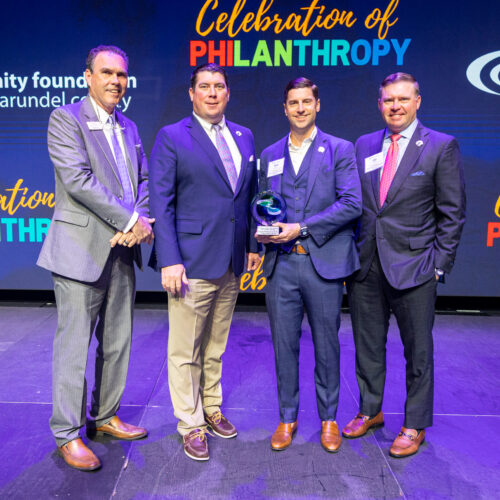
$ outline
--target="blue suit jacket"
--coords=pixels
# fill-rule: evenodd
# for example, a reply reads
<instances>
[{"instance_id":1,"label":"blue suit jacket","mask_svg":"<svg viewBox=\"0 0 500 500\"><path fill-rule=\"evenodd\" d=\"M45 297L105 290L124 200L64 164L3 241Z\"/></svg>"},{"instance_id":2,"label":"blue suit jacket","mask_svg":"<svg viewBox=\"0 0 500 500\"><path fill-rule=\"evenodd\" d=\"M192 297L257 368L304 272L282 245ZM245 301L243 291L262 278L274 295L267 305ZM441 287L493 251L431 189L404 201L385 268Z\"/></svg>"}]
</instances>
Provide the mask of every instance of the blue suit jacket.
<instances>
[{"instance_id":1,"label":"blue suit jacket","mask_svg":"<svg viewBox=\"0 0 500 500\"><path fill-rule=\"evenodd\" d=\"M217 150L196 118L191 115L177 123L162 128L156 138L150 160L150 202L151 216L156 218L154 229L155 244L149 265L157 269L180 263L185 266L187 277L197 279L215 279L224 275L230 264L238 277L243 271L246 251L258 252L258 245L250 231L250 202L256 191L257 180L254 141L251 130L226 121L242 156L241 169L236 189L233 193L224 167Z\"/></svg>"},{"instance_id":2,"label":"blue suit jacket","mask_svg":"<svg viewBox=\"0 0 500 500\"><path fill-rule=\"evenodd\" d=\"M451 271L465 219L465 200L464 177L457 141L453 137L428 129L419 123L400 162L383 207L381 209L379 196L380 170L364 174L364 159L381 151L385 129L360 137L356 144L356 155L363 193L363 212L360 222L358 242L360 253L361 268L355 278L358 282L365 278L377 249L383 270L390 284L397 289L405 289L424 283L433 277L436 267L447 272Z\"/></svg>"},{"instance_id":3,"label":"blue suit jacket","mask_svg":"<svg viewBox=\"0 0 500 500\"><path fill-rule=\"evenodd\" d=\"M315 148L312 154L308 176L305 205L305 224L309 227L310 236L308 242L310 257L317 273L325 279L345 278L359 268L359 260L354 241L353 224L361 212L361 190L354 156L353 145L349 142L324 133L318 129L317 136L311 147ZM271 161L283 158L288 148L288 135L279 141L265 149L261 156L261 170L259 186L261 190L269 189L281 193L282 175L267 177L268 166ZM273 244L267 244L263 269L265 277L271 276L276 261L278 246Z\"/></svg>"}]
</instances>

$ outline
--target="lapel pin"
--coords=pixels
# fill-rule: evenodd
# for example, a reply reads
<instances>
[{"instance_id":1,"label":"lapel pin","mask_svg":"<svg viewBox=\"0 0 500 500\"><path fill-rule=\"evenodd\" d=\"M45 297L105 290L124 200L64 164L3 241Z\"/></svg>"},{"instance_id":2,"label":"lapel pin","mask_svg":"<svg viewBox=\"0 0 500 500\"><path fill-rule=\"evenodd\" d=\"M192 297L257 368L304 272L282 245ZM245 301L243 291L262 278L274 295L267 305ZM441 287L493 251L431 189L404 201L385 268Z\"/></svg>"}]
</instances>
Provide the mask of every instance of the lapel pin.
<instances>
[{"instance_id":1,"label":"lapel pin","mask_svg":"<svg viewBox=\"0 0 500 500\"><path fill-rule=\"evenodd\" d=\"M321 153L325 152L325 148L323 146L319 146L318 148L318 152Z\"/></svg>"},{"instance_id":2,"label":"lapel pin","mask_svg":"<svg viewBox=\"0 0 500 500\"><path fill-rule=\"evenodd\" d=\"M241 136L242 135L241 131L237 130L236 133L236 135Z\"/></svg>"},{"instance_id":3,"label":"lapel pin","mask_svg":"<svg viewBox=\"0 0 500 500\"><path fill-rule=\"evenodd\" d=\"M423 145L423 141L422 140L418 140L417 142L416 140L416 145L417 147L421 147Z\"/></svg>"}]
</instances>

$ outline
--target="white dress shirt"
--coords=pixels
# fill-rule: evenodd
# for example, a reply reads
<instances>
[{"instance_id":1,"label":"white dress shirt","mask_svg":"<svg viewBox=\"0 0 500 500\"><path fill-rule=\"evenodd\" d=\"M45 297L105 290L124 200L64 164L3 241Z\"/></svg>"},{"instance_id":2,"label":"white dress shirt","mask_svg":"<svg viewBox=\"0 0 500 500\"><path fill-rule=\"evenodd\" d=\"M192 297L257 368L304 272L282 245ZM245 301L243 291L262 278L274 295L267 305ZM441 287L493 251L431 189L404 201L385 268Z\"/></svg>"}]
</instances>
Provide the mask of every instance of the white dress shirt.
<instances>
[{"instance_id":1,"label":"white dress shirt","mask_svg":"<svg viewBox=\"0 0 500 500\"><path fill-rule=\"evenodd\" d=\"M296 176L298 173L301 165L306 154L308 150L315 138L317 134L317 127L315 126L311 134L308 138L304 139L300 146L295 146L292 142L290 133L288 139L288 143L289 153Z\"/></svg>"}]
</instances>

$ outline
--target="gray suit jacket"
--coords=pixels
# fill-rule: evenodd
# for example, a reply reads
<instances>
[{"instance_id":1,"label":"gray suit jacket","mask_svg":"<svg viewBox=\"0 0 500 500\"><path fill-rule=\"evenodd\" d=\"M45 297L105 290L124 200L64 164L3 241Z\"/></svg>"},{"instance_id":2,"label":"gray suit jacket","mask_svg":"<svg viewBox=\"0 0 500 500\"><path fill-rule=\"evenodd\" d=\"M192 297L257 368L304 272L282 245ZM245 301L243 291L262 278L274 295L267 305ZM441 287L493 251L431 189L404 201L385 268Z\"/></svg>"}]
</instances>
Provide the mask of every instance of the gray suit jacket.
<instances>
[{"instance_id":1,"label":"gray suit jacket","mask_svg":"<svg viewBox=\"0 0 500 500\"><path fill-rule=\"evenodd\" d=\"M55 169L55 207L52 221L43 245L37 264L42 267L65 277L86 282L94 282L100 277L111 250L109 241L118 229L123 231L134 212L122 203L123 194L115 161L103 130L92 130L87 123L99 121L88 98L80 102L60 107L54 110L50 117L48 131L48 150ZM115 117L122 128L129 161L127 162L136 200L135 209L140 215L148 216L147 163L136 125L117 111ZM142 267L140 246L133 246L134 257L139 267Z\"/></svg>"}]
</instances>

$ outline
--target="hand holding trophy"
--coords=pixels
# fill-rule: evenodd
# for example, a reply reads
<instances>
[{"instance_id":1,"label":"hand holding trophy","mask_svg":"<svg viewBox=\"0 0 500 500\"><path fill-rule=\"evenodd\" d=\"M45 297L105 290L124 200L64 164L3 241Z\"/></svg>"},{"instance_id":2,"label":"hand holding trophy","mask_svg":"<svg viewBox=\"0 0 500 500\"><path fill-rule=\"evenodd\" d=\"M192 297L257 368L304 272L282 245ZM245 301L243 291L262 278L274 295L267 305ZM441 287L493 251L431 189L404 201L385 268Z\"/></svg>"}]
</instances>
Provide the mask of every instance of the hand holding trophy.
<instances>
[{"instance_id":1,"label":"hand holding trophy","mask_svg":"<svg viewBox=\"0 0 500 500\"><path fill-rule=\"evenodd\" d=\"M274 223L283 221L286 216L286 204L284 199L278 193L268 190L257 194L252 201L251 206L251 211L252 215L258 224L257 229L257 234L259 235L274 236L280 234L280 228L272 225Z\"/></svg>"}]
</instances>

